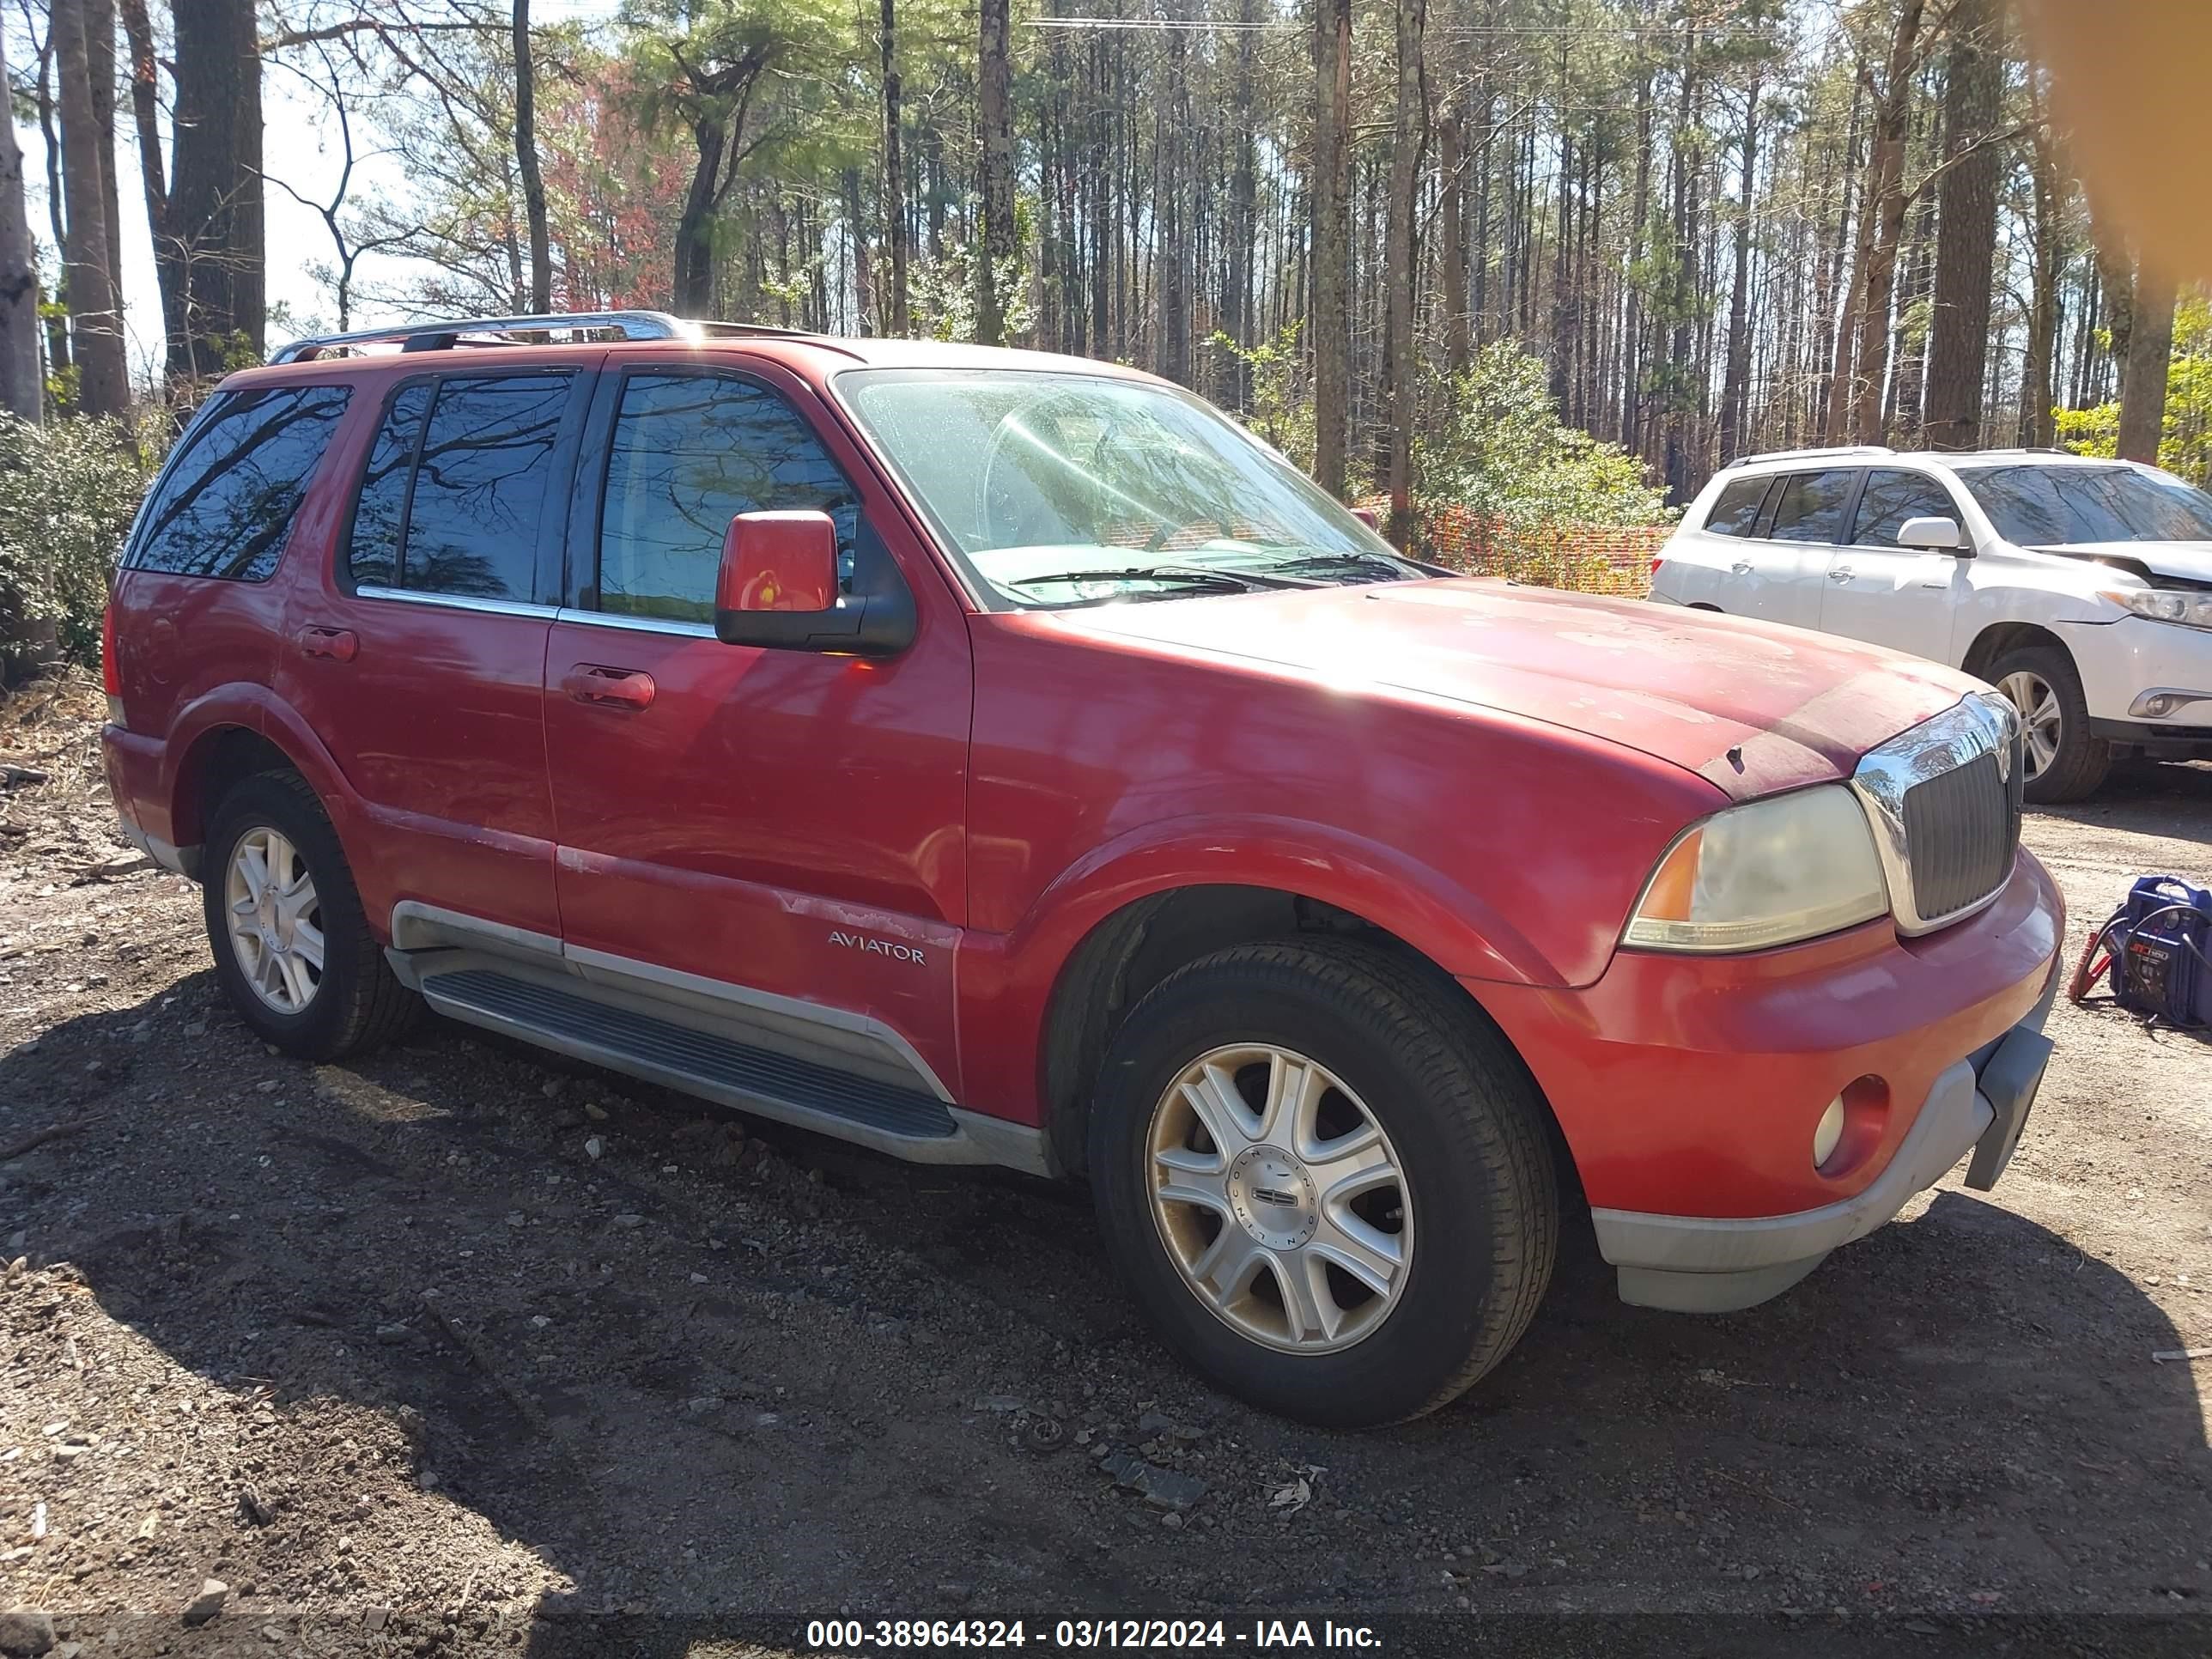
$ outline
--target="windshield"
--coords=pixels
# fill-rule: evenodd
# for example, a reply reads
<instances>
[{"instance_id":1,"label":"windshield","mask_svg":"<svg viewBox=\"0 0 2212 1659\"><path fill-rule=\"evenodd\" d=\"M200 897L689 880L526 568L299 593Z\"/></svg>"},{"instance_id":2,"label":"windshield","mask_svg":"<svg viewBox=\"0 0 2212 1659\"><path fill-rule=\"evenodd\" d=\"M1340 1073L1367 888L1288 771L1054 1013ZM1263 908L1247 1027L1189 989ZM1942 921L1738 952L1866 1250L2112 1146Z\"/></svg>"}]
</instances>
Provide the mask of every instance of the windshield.
<instances>
[{"instance_id":1,"label":"windshield","mask_svg":"<svg viewBox=\"0 0 2212 1659\"><path fill-rule=\"evenodd\" d=\"M988 370L873 370L840 376L838 387L941 532L994 600L1022 608L1196 596L1255 588L1407 579L1431 573L1395 556L1380 538L1275 453L1196 398L1164 386L1068 372Z\"/></svg>"},{"instance_id":2,"label":"windshield","mask_svg":"<svg viewBox=\"0 0 2212 1659\"><path fill-rule=\"evenodd\" d=\"M2164 472L2118 465L2102 467L2011 465L1960 471L1959 475L2003 538L2018 545L2032 547L2110 542L2212 540L2212 496Z\"/></svg>"}]
</instances>

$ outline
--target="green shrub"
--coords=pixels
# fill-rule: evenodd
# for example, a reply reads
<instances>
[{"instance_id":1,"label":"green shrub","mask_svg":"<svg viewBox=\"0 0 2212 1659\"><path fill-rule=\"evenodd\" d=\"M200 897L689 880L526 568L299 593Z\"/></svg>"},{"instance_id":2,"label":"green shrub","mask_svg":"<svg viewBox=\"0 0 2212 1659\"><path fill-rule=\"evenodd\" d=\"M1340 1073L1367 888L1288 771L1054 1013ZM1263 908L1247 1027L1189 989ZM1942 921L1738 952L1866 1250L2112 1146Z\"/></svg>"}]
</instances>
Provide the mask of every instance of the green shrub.
<instances>
[{"instance_id":1,"label":"green shrub","mask_svg":"<svg viewBox=\"0 0 2212 1659\"><path fill-rule=\"evenodd\" d=\"M0 414L0 615L15 627L50 621L69 659L91 667L99 661L100 618L115 559L166 445L167 418L156 416L137 429L112 420L70 416L37 426Z\"/></svg>"},{"instance_id":2,"label":"green shrub","mask_svg":"<svg viewBox=\"0 0 2212 1659\"><path fill-rule=\"evenodd\" d=\"M1646 483L1642 461L1616 446L1559 424L1544 363L1508 340L1486 346L1447 393L1448 411L1438 435L1417 446L1413 465L1418 505L1462 508L1490 523L1531 526L1622 526L1667 523L1675 515L1665 507L1662 490Z\"/></svg>"}]
</instances>

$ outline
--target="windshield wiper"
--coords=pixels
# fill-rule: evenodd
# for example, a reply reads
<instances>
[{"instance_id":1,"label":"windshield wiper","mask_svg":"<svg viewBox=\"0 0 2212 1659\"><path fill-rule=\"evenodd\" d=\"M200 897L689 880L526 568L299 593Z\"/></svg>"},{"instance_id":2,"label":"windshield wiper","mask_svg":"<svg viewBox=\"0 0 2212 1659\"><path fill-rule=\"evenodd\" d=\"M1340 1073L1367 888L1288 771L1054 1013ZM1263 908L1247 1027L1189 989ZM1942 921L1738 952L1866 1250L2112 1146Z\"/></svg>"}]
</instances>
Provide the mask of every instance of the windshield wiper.
<instances>
[{"instance_id":1,"label":"windshield wiper","mask_svg":"<svg viewBox=\"0 0 2212 1659\"><path fill-rule=\"evenodd\" d=\"M1269 561L1265 568L1268 571L1314 571L1360 567L1386 570L1400 579L1409 579L1408 562L1395 556L1376 552L1353 551L1312 554Z\"/></svg>"},{"instance_id":2,"label":"windshield wiper","mask_svg":"<svg viewBox=\"0 0 2212 1659\"><path fill-rule=\"evenodd\" d=\"M1178 584L1186 588L1202 587L1226 592L1241 592L1286 585L1243 573L1194 567L1166 564L1115 569L1087 569L1000 580L1000 585L1015 588L1094 582L1156 581Z\"/></svg>"}]
</instances>

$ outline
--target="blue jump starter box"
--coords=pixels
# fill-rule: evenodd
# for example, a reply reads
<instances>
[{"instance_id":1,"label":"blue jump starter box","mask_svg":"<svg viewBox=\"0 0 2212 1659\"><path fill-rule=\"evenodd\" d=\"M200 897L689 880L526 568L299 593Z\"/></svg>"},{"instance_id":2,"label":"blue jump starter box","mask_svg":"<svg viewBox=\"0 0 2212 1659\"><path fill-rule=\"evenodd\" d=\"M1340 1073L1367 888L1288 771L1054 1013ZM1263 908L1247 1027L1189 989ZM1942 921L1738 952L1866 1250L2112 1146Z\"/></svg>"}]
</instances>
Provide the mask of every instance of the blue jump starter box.
<instances>
[{"instance_id":1,"label":"blue jump starter box","mask_svg":"<svg viewBox=\"0 0 2212 1659\"><path fill-rule=\"evenodd\" d=\"M2152 876L2136 880L2109 929L2111 989L2118 1003L2142 1015L2160 1018L2178 1026L2212 1026L2212 890L2194 888L2172 877Z\"/></svg>"}]
</instances>

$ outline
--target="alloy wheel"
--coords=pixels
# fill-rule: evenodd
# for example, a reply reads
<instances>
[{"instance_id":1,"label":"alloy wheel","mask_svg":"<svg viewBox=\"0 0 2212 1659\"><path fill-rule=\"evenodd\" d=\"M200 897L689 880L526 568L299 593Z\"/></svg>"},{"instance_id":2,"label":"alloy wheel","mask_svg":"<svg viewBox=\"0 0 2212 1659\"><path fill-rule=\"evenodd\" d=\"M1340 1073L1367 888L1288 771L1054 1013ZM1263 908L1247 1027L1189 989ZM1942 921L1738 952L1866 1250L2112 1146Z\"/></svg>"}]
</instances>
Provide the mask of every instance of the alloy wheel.
<instances>
[{"instance_id":1,"label":"alloy wheel","mask_svg":"<svg viewBox=\"0 0 2212 1659\"><path fill-rule=\"evenodd\" d=\"M1155 1106L1146 1151L1148 1189L1158 1232L1186 1283L1212 1314L1248 1338L1290 1352L1320 1353L1346 1349L1376 1330L1399 1301L1408 1279L1413 1238L1409 1191L1396 1152L1367 1105L1329 1070L1295 1051L1265 1043L1218 1048L1188 1064Z\"/></svg>"},{"instance_id":2,"label":"alloy wheel","mask_svg":"<svg viewBox=\"0 0 2212 1659\"><path fill-rule=\"evenodd\" d=\"M2028 778L2033 779L2049 768L2057 755L2063 734L2063 711L2055 689L2039 674L2022 669L2008 674L1999 682L1998 689L2013 704L2021 716L2024 732Z\"/></svg>"},{"instance_id":3,"label":"alloy wheel","mask_svg":"<svg viewBox=\"0 0 2212 1659\"><path fill-rule=\"evenodd\" d=\"M226 876L225 897L231 947L243 978L262 1001L281 1014L298 1014L312 1001L320 986L325 957L321 910L313 877L303 857L288 837L274 828L261 825L241 836L234 848Z\"/></svg>"}]
</instances>

